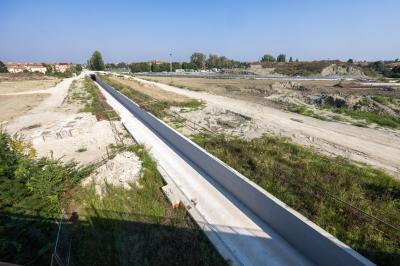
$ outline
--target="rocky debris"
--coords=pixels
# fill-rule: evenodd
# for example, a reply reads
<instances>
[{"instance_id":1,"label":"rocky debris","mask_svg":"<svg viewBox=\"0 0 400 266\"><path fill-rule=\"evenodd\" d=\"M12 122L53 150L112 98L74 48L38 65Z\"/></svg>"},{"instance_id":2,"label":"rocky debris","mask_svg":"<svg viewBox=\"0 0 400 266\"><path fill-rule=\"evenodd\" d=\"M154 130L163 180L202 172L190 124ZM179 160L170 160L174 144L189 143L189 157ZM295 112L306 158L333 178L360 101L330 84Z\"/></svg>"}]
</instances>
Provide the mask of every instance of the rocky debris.
<instances>
[{"instance_id":1,"label":"rocky debris","mask_svg":"<svg viewBox=\"0 0 400 266\"><path fill-rule=\"evenodd\" d=\"M316 105L321 106L325 104L329 104L331 106L338 108L344 107L348 105L346 99L345 100L342 96L336 95L310 95L307 97L307 101L308 103Z\"/></svg>"},{"instance_id":2,"label":"rocky debris","mask_svg":"<svg viewBox=\"0 0 400 266\"><path fill-rule=\"evenodd\" d=\"M394 91L395 89L394 88L389 86L386 86L381 89L384 91Z\"/></svg>"},{"instance_id":3,"label":"rocky debris","mask_svg":"<svg viewBox=\"0 0 400 266\"><path fill-rule=\"evenodd\" d=\"M174 209L179 208L181 207L182 203L180 199L179 194L176 188L173 186L169 184L168 184L164 186L163 185L162 190L165 195L169 200L171 202L172 206Z\"/></svg>"},{"instance_id":4,"label":"rocky debris","mask_svg":"<svg viewBox=\"0 0 400 266\"><path fill-rule=\"evenodd\" d=\"M103 165L96 169L94 173L93 173L82 182L82 186L88 186L92 184L95 186L96 194L102 196L105 190L106 184L118 187L122 187L126 189L130 189L132 185L141 186L138 182L140 177L141 167L142 163L137 155L131 152L123 152L118 154L112 159L108 161Z\"/></svg>"}]
</instances>

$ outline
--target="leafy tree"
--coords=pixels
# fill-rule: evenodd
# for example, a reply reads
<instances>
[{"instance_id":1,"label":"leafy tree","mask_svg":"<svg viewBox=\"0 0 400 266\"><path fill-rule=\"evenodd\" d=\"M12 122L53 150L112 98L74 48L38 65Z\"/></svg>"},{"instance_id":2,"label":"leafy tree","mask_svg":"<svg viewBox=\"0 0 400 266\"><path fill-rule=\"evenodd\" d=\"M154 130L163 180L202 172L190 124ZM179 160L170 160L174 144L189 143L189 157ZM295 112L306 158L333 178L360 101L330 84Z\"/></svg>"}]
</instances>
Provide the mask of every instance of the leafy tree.
<instances>
[{"instance_id":1,"label":"leafy tree","mask_svg":"<svg viewBox=\"0 0 400 266\"><path fill-rule=\"evenodd\" d=\"M90 59L88 60L87 64L89 69L94 70L103 70L105 69L105 65L100 52L96 50L92 55Z\"/></svg>"},{"instance_id":2,"label":"leafy tree","mask_svg":"<svg viewBox=\"0 0 400 266\"><path fill-rule=\"evenodd\" d=\"M115 69L117 67L115 63L107 63L105 66L106 69Z\"/></svg>"},{"instance_id":3,"label":"leafy tree","mask_svg":"<svg viewBox=\"0 0 400 266\"><path fill-rule=\"evenodd\" d=\"M151 70L150 65L150 64L145 62L141 62L139 63L133 63L129 65L129 67L132 73L145 72L149 72Z\"/></svg>"},{"instance_id":4,"label":"leafy tree","mask_svg":"<svg viewBox=\"0 0 400 266\"><path fill-rule=\"evenodd\" d=\"M190 59L190 62L196 65L197 69L203 69L205 65L206 57L204 54L197 52L195 53L193 53Z\"/></svg>"},{"instance_id":5,"label":"leafy tree","mask_svg":"<svg viewBox=\"0 0 400 266\"><path fill-rule=\"evenodd\" d=\"M289 59L289 62L293 62L293 60L292 55Z\"/></svg>"},{"instance_id":6,"label":"leafy tree","mask_svg":"<svg viewBox=\"0 0 400 266\"><path fill-rule=\"evenodd\" d=\"M166 71L169 72L170 70L170 64L168 63L163 63L158 65L159 67L159 71L162 72Z\"/></svg>"},{"instance_id":7,"label":"leafy tree","mask_svg":"<svg viewBox=\"0 0 400 266\"><path fill-rule=\"evenodd\" d=\"M161 72L160 69L160 65L156 64L151 64L151 71L154 72Z\"/></svg>"},{"instance_id":8,"label":"leafy tree","mask_svg":"<svg viewBox=\"0 0 400 266\"><path fill-rule=\"evenodd\" d=\"M121 62L117 64L116 67L119 68L127 68L128 67L126 63L125 62Z\"/></svg>"},{"instance_id":9,"label":"leafy tree","mask_svg":"<svg viewBox=\"0 0 400 266\"><path fill-rule=\"evenodd\" d=\"M8 71L7 67L1 60L0 62L0 73L7 73Z\"/></svg>"},{"instance_id":10,"label":"leafy tree","mask_svg":"<svg viewBox=\"0 0 400 266\"><path fill-rule=\"evenodd\" d=\"M182 64L179 62L172 62L172 70L175 71L177 69L182 69Z\"/></svg>"},{"instance_id":11,"label":"leafy tree","mask_svg":"<svg viewBox=\"0 0 400 266\"><path fill-rule=\"evenodd\" d=\"M286 62L286 55L284 54L279 54L277 58L277 61L280 62Z\"/></svg>"},{"instance_id":12,"label":"leafy tree","mask_svg":"<svg viewBox=\"0 0 400 266\"><path fill-rule=\"evenodd\" d=\"M207 69L208 68L218 68L219 66L219 57L216 55L210 54L206 62Z\"/></svg>"},{"instance_id":13,"label":"leafy tree","mask_svg":"<svg viewBox=\"0 0 400 266\"><path fill-rule=\"evenodd\" d=\"M274 56L268 54L264 55L261 59L261 62L275 62L276 60Z\"/></svg>"},{"instance_id":14,"label":"leafy tree","mask_svg":"<svg viewBox=\"0 0 400 266\"><path fill-rule=\"evenodd\" d=\"M395 66L394 68L393 66L392 72L395 73L400 73L400 66Z\"/></svg>"},{"instance_id":15,"label":"leafy tree","mask_svg":"<svg viewBox=\"0 0 400 266\"><path fill-rule=\"evenodd\" d=\"M182 65L182 69L188 70L192 69L195 70L197 69L197 65L193 63L183 62Z\"/></svg>"},{"instance_id":16,"label":"leafy tree","mask_svg":"<svg viewBox=\"0 0 400 266\"><path fill-rule=\"evenodd\" d=\"M349 59L348 58L347 63L352 64L354 63L353 59Z\"/></svg>"}]
</instances>

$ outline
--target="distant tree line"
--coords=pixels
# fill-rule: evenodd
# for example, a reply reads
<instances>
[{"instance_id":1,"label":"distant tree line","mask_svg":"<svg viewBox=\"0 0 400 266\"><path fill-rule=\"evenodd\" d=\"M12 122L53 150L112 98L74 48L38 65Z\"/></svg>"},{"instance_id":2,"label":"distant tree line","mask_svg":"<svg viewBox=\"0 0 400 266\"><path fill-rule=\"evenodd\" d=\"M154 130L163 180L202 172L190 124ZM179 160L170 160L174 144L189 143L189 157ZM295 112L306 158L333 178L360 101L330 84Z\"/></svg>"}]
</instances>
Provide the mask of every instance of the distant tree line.
<instances>
[{"instance_id":1,"label":"distant tree line","mask_svg":"<svg viewBox=\"0 0 400 266\"><path fill-rule=\"evenodd\" d=\"M273 56L269 54L265 54L261 59L260 61L263 62L286 62L286 55L284 54L279 54L276 58ZM288 61L291 62L293 62L293 58L291 56ZM296 62L299 62L298 58L297 60L296 58Z\"/></svg>"},{"instance_id":2,"label":"distant tree line","mask_svg":"<svg viewBox=\"0 0 400 266\"><path fill-rule=\"evenodd\" d=\"M190 62L172 62L172 71L179 69L188 70L192 70L211 69L216 68L220 69L227 68L244 67L248 67L248 63L241 62L229 59L227 57L210 54L208 57L204 54L197 52L192 54L190 58ZM112 63L106 65L106 69L114 69L126 67L129 67L130 71L134 73L143 72L169 72L171 67L169 63L162 63L140 62L128 64L124 63L120 63L116 64Z\"/></svg>"},{"instance_id":3,"label":"distant tree line","mask_svg":"<svg viewBox=\"0 0 400 266\"><path fill-rule=\"evenodd\" d=\"M159 63L140 62L128 64L124 62L104 64L101 53L99 51L95 51L87 63L87 67L92 70L117 69L129 69L132 73L145 72L169 72L172 67L172 72L178 69L189 70L214 69L245 68L249 67L249 63L236 61L223 56L219 56L211 53L208 57L205 54L198 52L193 53L190 58L190 62ZM391 61L379 61L367 64L369 69L386 77L395 78L400 78L400 66L391 67L389 63L398 62L398 59ZM287 60L285 54L279 54L276 58L268 53L262 56L260 61L264 63L269 62L286 62ZM0 72L6 72L7 70L6 66L0 61ZM77 69L73 72L81 72L81 66L77 64ZM351 64L354 63L353 59L349 59L346 63ZM289 57L289 62L293 62L293 58ZM297 58L294 62L300 62Z\"/></svg>"},{"instance_id":4,"label":"distant tree line","mask_svg":"<svg viewBox=\"0 0 400 266\"><path fill-rule=\"evenodd\" d=\"M393 78L400 78L400 65L396 66L395 65L392 69L388 64L392 62L390 61L391 62L378 61L371 63L367 64L369 68L378 73L386 77Z\"/></svg>"}]
</instances>

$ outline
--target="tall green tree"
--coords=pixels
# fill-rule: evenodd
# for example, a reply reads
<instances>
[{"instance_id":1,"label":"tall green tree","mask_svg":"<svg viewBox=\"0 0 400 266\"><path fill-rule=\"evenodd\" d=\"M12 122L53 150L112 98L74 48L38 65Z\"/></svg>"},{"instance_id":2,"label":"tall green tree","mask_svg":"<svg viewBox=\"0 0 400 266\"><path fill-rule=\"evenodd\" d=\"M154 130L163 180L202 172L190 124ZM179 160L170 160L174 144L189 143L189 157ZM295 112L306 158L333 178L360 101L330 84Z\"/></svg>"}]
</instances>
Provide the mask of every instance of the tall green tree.
<instances>
[{"instance_id":1,"label":"tall green tree","mask_svg":"<svg viewBox=\"0 0 400 266\"><path fill-rule=\"evenodd\" d=\"M293 62L293 60L292 55L289 59L289 62Z\"/></svg>"},{"instance_id":2,"label":"tall green tree","mask_svg":"<svg viewBox=\"0 0 400 266\"><path fill-rule=\"evenodd\" d=\"M103 70L105 69L105 65L100 52L96 50L92 55L90 59L88 60L87 64L89 69L94 70Z\"/></svg>"},{"instance_id":3,"label":"tall green tree","mask_svg":"<svg viewBox=\"0 0 400 266\"><path fill-rule=\"evenodd\" d=\"M274 56L267 54L266 54L261 58L261 62L275 62L276 60Z\"/></svg>"},{"instance_id":4,"label":"tall green tree","mask_svg":"<svg viewBox=\"0 0 400 266\"><path fill-rule=\"evenodd\" d=\"M203 69L205 65L206 60L206 56L204 54L197 52L195 53L193 53L190 59L190 62L194 64L199 69Z\"/></svg>"},{"instance_id":5,"label":"tall green tree","mask_svg":"<svg viewBox=\"0 0 400 266\"><path fill-rule=\"evenodd\" d=\"M208 68L217 68L219 63L219 57L216 55L210 54L206 62L207 69Z\"/></svg>"},{"instance_id":6,"label":"tall green tree","mask_svg":"<svg viewBox=\"0 0 400 266\"><path fill-rule=\"evenodd\" d=\"M277 61L280 62L286 62L286 55L284 54L279 54L277 58Z\"/></svg>"},{"instance_id":7,"label":"tall green tree","mask_svg":"<svg viewBox=\"0 0 400 266\"><path fill-rule=\"evenodd\" d=\"M7 67L1 60L0 62L0 73L7 73L8 71Z\"/></svg>"}]
</instances>

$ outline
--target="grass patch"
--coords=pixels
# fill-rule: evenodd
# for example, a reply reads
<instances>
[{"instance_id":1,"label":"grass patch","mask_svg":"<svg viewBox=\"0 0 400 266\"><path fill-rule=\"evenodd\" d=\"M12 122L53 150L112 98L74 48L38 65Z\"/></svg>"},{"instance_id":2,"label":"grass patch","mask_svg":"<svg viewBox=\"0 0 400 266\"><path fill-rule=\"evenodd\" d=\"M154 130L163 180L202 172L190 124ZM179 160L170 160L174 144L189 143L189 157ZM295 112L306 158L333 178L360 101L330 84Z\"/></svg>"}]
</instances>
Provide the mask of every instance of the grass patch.
<instances>
[{"instance_id":1,"label":"grass patch","mask_svg":"<svg viewBox=\"0 0 400 266\"><path fill-rule=\"evenodd\" d=\"M383 105L387 106L389 103L389 102L387 98L387 97L379 95L374 96L370 97L375 101Z\"/></svg>"},{"instance_id":2,"label":"grass patch","mask_svg":"<svg viewBox=\"0 0 400 266\"><path fill-rule=\"evenodd\" d=\"M334 112L347 115L355 119L364 120L368 123L375 123L379 125L384 127L395 128L400 128L400 118L388 115L378 113L374 112L358 111L351 110L348 108L345 107L341 108L336 108L332 109Z\"/></svg>"},{"instance_id":3,"label":"grass patch","mask_svg":"<svg viewBox=\"0 0 400 266\"><path fill-rule=\"evenodd\" d=\"M85 107L80 110L82 112L89 112L95 115L98 120L118 120L119 118L118 114L108 105L105 98L98 88L89 77L85 77L83 86L88 94L85 101Z\"/></svg>"},{"instance_id":4,"label":"grass patch","mask_svg":"<svg viewBox=\"0 0 400 266\"><path fill-rule=\"evenodd\" d=\"M101 198L96 194L94 188L82 188L76 192L76 199L79 205L84 207L79 215L81 219L74 231L74 237L71 255L74 263L78 265L222 265L226 264L201 230L191 219L184 209L173 209L161 190L164 183L162 178L157 170L156 165L143 146L135 145L126 149L137 154L143 163L140 181L140 188L134 186L129 190L108 186L105 195Z\"/></svg>"},{"instance_id":5,"label":"grass patch","mask_svg":"<svg viewBox=\"0 0 400 266\"><path fill-rule=\"evenodd\" d=\"M111 79L104 75L100 75L100 78L107 82L111 86L138 104L144 109L149 112L161 119L165 118L168 114L167 110L172 106L190 109L191 110L195 110L202 107L203 103L199 101L195 100L191 100L183 102L165 101L160 101L155 99L128 86L122 84Z\"/></svg>"},{"instance_id":6,"label":"grass patch","mask_svg":"<svg viewBox=\"0 0 400 266\"><path fill-rule=\"evenodd\" d=\"M399 240L400 236L396 231L389 229L376 221L359 215L345 205L339 203L327 195L326 192L339 198L398 227L400 226L400 183L391 176L382 171L366 167L359 166L342 157L332 158L320 155L310 149L294 144L283 138L274 137L267 135L250 141L222 135L195 135L192 139L201 146L231 166L302 214L359 252L380 265L398 265L400 258ZM388 232L388 236L384 232Z\"/></svg>"},{"instance_id":7,"label":"grass patch","mask_svg":"<svg viewBox=\"0 0 400 266\"><path fill-rule=\"evenodd\" d=\"M311 110L309 109L305 106L293 104L290 104L288 107L288 109L289 111L297 113L303 115L308 116L321 120L328 120L325 117L315 113Z\"/></svg>"}]
</instances>

